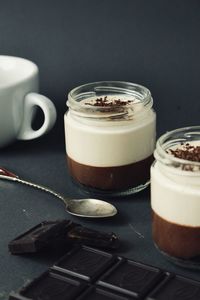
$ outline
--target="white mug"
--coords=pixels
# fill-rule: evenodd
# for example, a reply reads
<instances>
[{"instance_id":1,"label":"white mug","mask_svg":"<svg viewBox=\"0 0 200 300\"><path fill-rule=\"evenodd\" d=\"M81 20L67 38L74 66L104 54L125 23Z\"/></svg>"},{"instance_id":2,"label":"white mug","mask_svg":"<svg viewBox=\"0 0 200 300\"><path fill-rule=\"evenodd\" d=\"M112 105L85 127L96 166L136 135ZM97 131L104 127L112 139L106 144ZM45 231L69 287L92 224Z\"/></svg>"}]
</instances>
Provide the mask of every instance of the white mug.
<instances>
[{"instance_id":1,"label":"white mug","mask_svg":"<svg viewBox=\"0 0 200 300\"><path fill-rule=\"evenodd\" d=\"M16 140L28 140L37 138L50 130L53 126L56 120L56 110L54 104L45 96L38 94L39 84L39 72L36 64L26 59L17 57L0 55L0 147L6 146ZM35 114L36 107L40 107L44 114L44 121L41 127L36 130L32 129L32 124Z\"/></svg>"}]
</instances>

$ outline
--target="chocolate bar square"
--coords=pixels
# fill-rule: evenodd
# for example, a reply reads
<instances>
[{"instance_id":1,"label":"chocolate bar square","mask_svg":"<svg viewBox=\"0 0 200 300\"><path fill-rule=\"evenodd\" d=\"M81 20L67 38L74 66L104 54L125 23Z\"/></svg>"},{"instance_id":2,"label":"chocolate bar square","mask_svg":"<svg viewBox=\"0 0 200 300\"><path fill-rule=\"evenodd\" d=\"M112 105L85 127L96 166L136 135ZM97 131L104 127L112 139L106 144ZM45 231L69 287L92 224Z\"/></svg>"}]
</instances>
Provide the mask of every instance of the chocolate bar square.
<instances>
[{"instance_id":1,"label":"chocolate bar square","mask_svg":"<svg viewBox=\"0 0 200 300\"><path fill-rule=\"evenodd\" d=\"M196 300L200 299L200 282L180 276L174 276L176 277L171 277L167 278L150 294L147 298L147 300Z\"/></svg>"},{"instance_id":2,"label":"chocolate bar square","mask_svg":"<svg viewBox=\"0 0 200 300\"><path fill-rule=\"evenodd\" d=\"M63 220L61 221L45 221L32 228L26 232L16 238L10 242L8 246L9 250L12 254L33 253L40 251L49 247L53 247L53 246L57 247L61 244L67 244L67 233L75 224L68 220Z\"/></svg>"},{"instance_id":3,"label":"chocolate bar square","mask_svg":"<svg viewBox=\"0 0 200 300\"><path fill-rule=\"evenodd\" d=\"M133 296L137 298L141 298L148 293L161 278L162 278L163 274L160 270L154 267L148 266L131 260L127 260L122 258L119 262L103 275L97 283L97 284L120 292L124 294Z\"/></svg>"},{"instance_id":4,"label":"chocolate bar square","mask_svg":"<svg viewBox=\"0 0 200 300\"><path fill-rule=\"evenodd\" d=\"M112 290L107 290L97 287L91 287L79 297L78 298L77 300L112 300L129 300L134 299L129 297L128 296L122 295L116 292L110 291Z\"/></svg>"},{"instance_id":5,"label":"chocolate bar square","mask_svg":"<svg viewBox=\"0 0 200 300\"><path fill-rule=\"evenodd\" d=\"M106 252L84 246L82 246L68 253L56 263L53 267L53 269L66 273L70 275L78 277L91 282L103 273L116 259L114 256Z\"/></svg>"},{"instance_id":6,"label":"chocolate bar square","mask_svg":"<svg viewBox=\"0 0 200 300\"><path fill-rule=\"evenodd\" d=\"M11 293L9 299L10 300L33 300L31 299L38 300L72 300L76 298L87 286L86 284L82 283L76 279L72 279L67 277L56 274L50 271L47 271L41 275L41 276L34 280L29 284L21 289L18 293Z\"/></svg>"}]
</instances>

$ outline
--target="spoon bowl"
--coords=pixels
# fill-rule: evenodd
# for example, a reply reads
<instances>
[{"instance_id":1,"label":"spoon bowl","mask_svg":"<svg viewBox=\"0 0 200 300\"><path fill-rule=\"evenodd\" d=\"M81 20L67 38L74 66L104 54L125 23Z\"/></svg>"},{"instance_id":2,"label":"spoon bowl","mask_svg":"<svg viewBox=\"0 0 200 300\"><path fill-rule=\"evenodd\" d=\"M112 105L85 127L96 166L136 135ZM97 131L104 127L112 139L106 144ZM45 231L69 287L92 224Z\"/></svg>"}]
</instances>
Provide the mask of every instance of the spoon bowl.
<instances>
[{"instance_id":1,"label":"spoon bowl","mask_svg":"<svg viewBox=\"0 0 200 300\"><path fill-rule=\"evenodd\" d=\"M117 214L117 209L111 204L105 201L96 199L92 199L88 198L89 199L82 199L68 200L66 206L66 211L71 214L77 216L81 217L96 218L109 217L113 216Z\"/></svg>"},{"instance_id":2,"label":"spoon bowl","mask_svg":"<svg viewBox=\"0 0 200 300\"><path fill-rule=\"evenodd\" d=\"M15 174L11 172L4 168L0 167L0 179L3 179L12 181L27 185L28 186L41 190L50 194L62 200L66 206L66 210L69 214L80 217L95 218L100 218L111 217L117 214L117 210L115 206L114 206L108 202L102 200L96 199L71 199L67 198L55 191L47 187L28 181L21 179Z\"/></svg>"}]
</instances>

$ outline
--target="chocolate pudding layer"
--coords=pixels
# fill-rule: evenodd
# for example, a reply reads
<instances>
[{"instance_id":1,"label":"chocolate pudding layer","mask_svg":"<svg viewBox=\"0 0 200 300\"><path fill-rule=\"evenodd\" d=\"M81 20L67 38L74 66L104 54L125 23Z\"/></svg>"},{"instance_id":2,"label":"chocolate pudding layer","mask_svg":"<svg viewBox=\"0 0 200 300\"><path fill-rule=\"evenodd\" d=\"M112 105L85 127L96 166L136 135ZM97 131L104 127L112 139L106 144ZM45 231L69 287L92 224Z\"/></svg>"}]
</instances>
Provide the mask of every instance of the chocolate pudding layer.
<instances>
[{"instance_id":1,"label":"chocolate pudding layer","mask_svg":"<svg viewBox=\"0 0 200 300\"><path fill-rule=\"evenodd\" d=\"M181 258L187 259L189 258L193 258L200 255L200 227L196 227L180 225L170 222L162 218L152 210L153 225L152 229L153 239L156 244L160 250L166 253L171 256Z\"/></svg>"},{"instance_id":2,"label":"chocolate pudding layer","mask_svg":"<svg viewBox=\"0 0 200 300\"><path fill-rule=\"evenodd\" d=\"M83 185L102 190L116 190L118 191L139 186L144 184L148 182L150 177L150 167L153 161L153 156L151 155L145 159L131 164L121 166L107 167L98 167L81 164L75 161L68 156L67 157L69 171L73 178Z\"/></svg>"}]
</instances>

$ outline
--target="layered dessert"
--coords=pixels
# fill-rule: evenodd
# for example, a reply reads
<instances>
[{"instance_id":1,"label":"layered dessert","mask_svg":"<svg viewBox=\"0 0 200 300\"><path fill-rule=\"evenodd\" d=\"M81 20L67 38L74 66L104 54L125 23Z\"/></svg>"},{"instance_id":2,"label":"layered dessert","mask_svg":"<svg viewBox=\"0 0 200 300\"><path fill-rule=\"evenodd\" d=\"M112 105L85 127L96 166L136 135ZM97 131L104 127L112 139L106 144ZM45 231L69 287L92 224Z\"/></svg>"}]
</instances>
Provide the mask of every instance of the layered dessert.
<instances>
[{"instance_id":1,"label":"layered dessert","mask_svg":"<svg viewBox=\"0 0 200 300\"><path fill-rule=\"evenodd\" d=\"M100 97L90 97L79 102L79 112L69 110L65 115L66 150L69 170L73 178L83 185L105 191L123 190L144 185L149 181L150 175L150 166L153 160L152 154L154 149L155 141L155 112L151 109L145 110L143 103L132 96L121 94L116 95L103 95Z\"/></svg>"},{"instance_id":2,"label":"layered dessert","mask_svg":"<svg viewBox=\"0 0 200 300\"><path fill-rule=\"evenodd\" d=\"M182 160L183 163L170 165L169 161L164 165L158 160L151 169L151 201L153 217L153 239L160 250L161 250L171 256L186 259L193 258L200 255L200 164L200 140L198 141L192 141L188 143L181 143L166 150L167 154L171 156Z\"/></svg>"}]
</instances>

